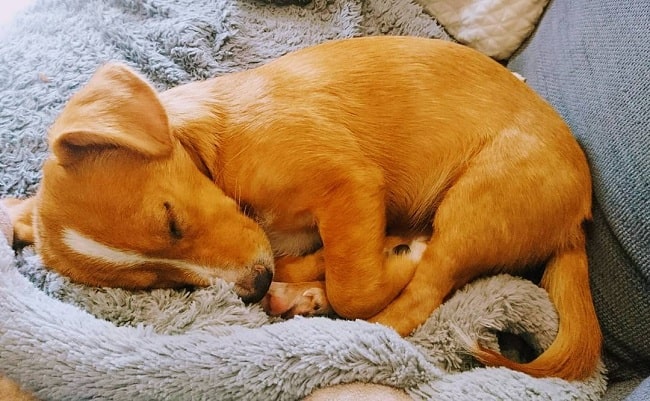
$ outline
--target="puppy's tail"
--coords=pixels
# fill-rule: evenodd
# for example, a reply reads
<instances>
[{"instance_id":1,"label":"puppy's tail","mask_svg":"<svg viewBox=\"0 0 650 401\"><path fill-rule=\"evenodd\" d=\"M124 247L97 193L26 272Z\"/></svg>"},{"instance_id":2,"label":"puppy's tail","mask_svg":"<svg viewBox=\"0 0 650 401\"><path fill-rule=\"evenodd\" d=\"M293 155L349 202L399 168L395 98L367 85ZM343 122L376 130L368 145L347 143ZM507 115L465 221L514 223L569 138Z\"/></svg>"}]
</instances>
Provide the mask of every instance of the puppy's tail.
<instances>
[{"instance_id":1,"label":"puppy's tail","mask_svg":"<svg viewBox=\"0 0 650 401\"><path fill-rule=\"evenodd\" d=\"M548 349L531 362L522 364L512 361L493 351L477 346L472 355L487 366L502 366L538 377L554 376L567 380L581 380L590 376L595 370L598 363L601 351L602 338L590 291L586 250L584 244L576 248L562 251L554 256L547 265L541 284L547 291L558 312L559 318L559 329L555 339Z\"/></svg>"}]
</instances>

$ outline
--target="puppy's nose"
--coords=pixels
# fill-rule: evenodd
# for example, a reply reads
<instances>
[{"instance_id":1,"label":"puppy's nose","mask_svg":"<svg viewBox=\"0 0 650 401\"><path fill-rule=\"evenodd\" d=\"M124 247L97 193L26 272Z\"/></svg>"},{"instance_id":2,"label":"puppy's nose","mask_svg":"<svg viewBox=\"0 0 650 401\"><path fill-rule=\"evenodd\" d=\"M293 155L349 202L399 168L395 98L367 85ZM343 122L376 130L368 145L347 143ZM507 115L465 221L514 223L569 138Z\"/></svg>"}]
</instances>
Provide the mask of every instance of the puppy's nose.
<instances>
[{"instance_id":1,"label":"puppy's nose","mask_svg":"<svg viewBox=\"0 0 650 401\"><path fill-rule=\"evenodd\" d=\"M273 271L269 268L263 265L255 265L254 270L258 273L254 281L254 287L257 293L261 293L261 296L265 295L269 288L272 281L273 275Z\"/></svg>"},{"instance_id":2,"label":"puppy's nose","mask_svg":"<svg viewBox=\"0 0 650 401\"><path fill-rule=\"evenodd\" d=\"M249 303L255 303L260 301L268 291L272 281L273 275L273 271L269 268L263 265L259 264L254 266L255 276L253 280L253 284L254 292L249 296L244 299L244 302Z\"/></svg>"}]
</instances>

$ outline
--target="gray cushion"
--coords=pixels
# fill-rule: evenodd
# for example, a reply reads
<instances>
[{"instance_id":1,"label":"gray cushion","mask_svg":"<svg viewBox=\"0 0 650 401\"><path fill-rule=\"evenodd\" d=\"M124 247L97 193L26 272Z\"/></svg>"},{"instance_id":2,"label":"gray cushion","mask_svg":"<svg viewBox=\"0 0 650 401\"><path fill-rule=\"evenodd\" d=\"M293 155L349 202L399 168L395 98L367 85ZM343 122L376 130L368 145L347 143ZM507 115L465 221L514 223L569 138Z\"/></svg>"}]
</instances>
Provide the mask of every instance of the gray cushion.
<instances>
[{"instance_id":1,"label":"gray cushion","mask_svg":"<svg viewBox=\"0 0 650 401\"><path fill-rule=\"evenodd\" d=\"M650 377L641 383L625 401L648 401L650 398Z\"/></svg>"},{"instance_id":2,"label":"gray cushion","mask_svg":"<svg viewBox=\"0 0 650 401\"><path fill-rule=\"evenodd\" d=\"M595 197L594 222L590 225L588 249L590 260L592 289L604 336L606 351L605 358L612 380L650 375L650 210L650 20L650 1L622 2L615 0L553 0L549 6L537 30L531 39L510 62L508 66L526 76L530 85L548 99L565 118L588 155L592 170Z\"/></svg>"}]
</instances>

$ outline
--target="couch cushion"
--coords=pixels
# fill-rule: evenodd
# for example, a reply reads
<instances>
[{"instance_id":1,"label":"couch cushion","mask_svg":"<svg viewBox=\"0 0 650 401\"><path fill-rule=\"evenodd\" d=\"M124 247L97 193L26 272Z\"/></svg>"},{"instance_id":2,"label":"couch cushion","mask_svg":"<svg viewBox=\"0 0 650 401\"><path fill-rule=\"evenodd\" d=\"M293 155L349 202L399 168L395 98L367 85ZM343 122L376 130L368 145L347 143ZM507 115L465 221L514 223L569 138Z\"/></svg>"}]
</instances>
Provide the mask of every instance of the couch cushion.
<instances>
[{"instance_id":1,"label":"couch cushion","mask_svg":"<svg viewBox=\"0 0 650 401\"><path fill-rule=\"evenodd\" d=\"M458 42L465 44L499 60L507 59L532 32L548 0L414 0L420 4L444 26L446 31L450 33Z\"/></svg>"},{"instance_id":2,"label":"couch cushion","mask_svg":"<svg viewBox=\"0 0 650 401\"><path fill-rule=\"evenodd\" d=\"M641 383L632 393L625 401L648 401L650 394L650 377Z\"/></svg>"},{"instance_id":3,"label":"couch cushion","mask_svg":"<svg viewBox=\"0 0 650 401\"><path fill-rule=\"evenodd\" d=\"M565 118L588 155L592 170L595 197L594 221L589 230L588 250L590 258L592 289L604 336L606 350L605 359L613 380L650 374L650 236L650 36L650 2L621 2L614 0L555 0L550 3L535 33L526 45L511 59L509 66L526 77L529 84L550 101Z\"/></svg>"}]
</instances>

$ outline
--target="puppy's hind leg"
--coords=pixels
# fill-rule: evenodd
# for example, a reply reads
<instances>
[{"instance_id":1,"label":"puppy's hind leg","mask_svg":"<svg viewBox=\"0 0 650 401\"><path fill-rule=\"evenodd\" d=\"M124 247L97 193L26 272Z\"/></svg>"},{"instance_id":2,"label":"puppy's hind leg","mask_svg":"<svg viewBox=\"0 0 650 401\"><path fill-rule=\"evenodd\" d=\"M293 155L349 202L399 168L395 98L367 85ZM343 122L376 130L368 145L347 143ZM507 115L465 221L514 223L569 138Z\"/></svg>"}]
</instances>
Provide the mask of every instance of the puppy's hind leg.
<instances>
[{"instance_id":1,"label":"puppy's hind leg","mask_svg":"<svg viewBox=\"0 0 650 401\"><path fill-rule=\"evenodd\" d=\"M568 242L569 233L579 230L584 217L581 195L571 178L552 179L539 167L544 161L530 159L499 161L504 159L492 151L478 156L447 192L436 212L433 223L433 235L411 281L394 301L371 319L395 328L401 335L407 335L420 324L454 291L477 277L502 272L514 272L529 265L542 262L547 259L560 247ZM538 184L542 179L546 181L544 187Z\"/></svg>"},{"instance_id":2,"label":"puppy's hind leg","mask_svg":"<svg viewBox=\"0 0 650 401\"><path fill-rule=\"evenodd\" d=\"M368 320L372 322L378 322L393 328L400 334L405 336L411 333L417 326L425 321L430 315L458 285L459 279L462 275L462 259L457 258L449 249L453 249L453 245L443 238L434 237L428 243L411 281L393 302L375 316ZM461 281L468 282L469 278Z\"/></svg>"}]
</instances>

